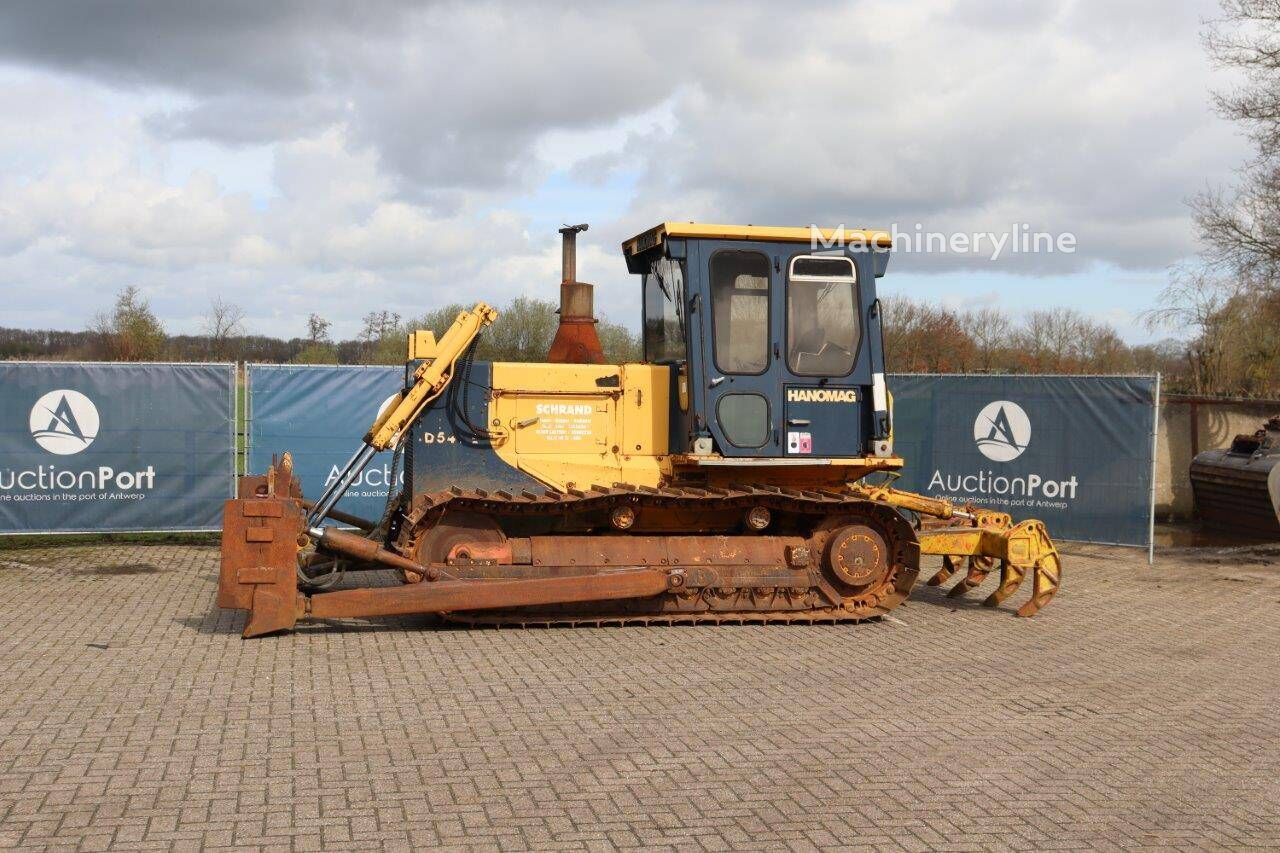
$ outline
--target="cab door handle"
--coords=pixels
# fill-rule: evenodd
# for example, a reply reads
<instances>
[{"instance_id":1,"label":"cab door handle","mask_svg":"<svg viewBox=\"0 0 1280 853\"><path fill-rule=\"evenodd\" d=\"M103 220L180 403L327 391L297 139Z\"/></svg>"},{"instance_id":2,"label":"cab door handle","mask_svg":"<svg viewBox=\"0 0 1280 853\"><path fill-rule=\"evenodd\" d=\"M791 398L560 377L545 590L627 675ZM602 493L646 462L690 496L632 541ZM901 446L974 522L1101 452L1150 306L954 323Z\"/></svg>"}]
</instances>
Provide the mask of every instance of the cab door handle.
<instances>
[{"instance_id":1,"label":"cab door handle","mask_svg":"<svg viewBox=\"0 0 1280 853\"><path fill-rule=\"evenodd\" d=\"M787 422L789 426L810 426L810 420L798 418L789 418Z\"/></svg>"}]
</instances>

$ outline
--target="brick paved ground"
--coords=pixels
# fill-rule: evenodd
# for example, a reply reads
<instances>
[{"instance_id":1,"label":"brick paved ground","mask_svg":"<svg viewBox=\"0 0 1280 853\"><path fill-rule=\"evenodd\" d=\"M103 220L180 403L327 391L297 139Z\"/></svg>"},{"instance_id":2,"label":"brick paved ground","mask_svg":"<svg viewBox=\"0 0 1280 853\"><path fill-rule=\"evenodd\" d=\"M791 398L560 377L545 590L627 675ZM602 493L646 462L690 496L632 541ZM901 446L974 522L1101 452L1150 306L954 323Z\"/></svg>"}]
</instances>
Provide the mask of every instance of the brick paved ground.
<instances>
[{"instance_id":1,"label":"brick paved ground","mask_svg":"<svg viewBox=\"0 0 1280 853\"><path fill-rule=\"evenodd\" d=\"M294 635L244 642L237 635L241 616L212 610L217 552L209 547L113 547L0 552L0 847L353 846L591 847L653 845L693 848L865 845L934 848L1280 845L1280 551L1172 552L1150 571L1133 551L1070 548L1065 592L1035 621L948 602L925 589L891 621L855 626L759 626L544 630L428 630L420 619L308 627Z\"/></svg>"}]
</instances>

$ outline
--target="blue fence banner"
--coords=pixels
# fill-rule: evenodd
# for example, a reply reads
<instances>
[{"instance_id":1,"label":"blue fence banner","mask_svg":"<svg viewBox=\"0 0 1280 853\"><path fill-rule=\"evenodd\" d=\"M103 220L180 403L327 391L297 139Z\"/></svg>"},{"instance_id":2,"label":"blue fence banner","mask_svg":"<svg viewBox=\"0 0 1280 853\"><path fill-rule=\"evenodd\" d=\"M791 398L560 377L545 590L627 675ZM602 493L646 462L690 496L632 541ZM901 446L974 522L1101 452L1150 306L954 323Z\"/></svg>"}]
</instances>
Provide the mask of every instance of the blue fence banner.
<instances>
[{"instance_id":1,"label":"blue fence banner","mask_svg":"<svg viewBox=\"0 0 1280 853\"><path fill-rule=\"evenodd\" d=\"M0 362L0 534L93 532L196 531L221 529L222 502L233 494L235 446L235 372L232 364L148 364L36 362Z\"/></svg>"},{"instance_id":2,"label":"blue fence banner","mask_svg":"<svg viewBox=\"0 0 1280 853\"><path fill-rule=\"evenodd\" d=\"M248 473L263 473L274 457L289 451L305 497L317 499L357 449L383 403L404 388L404 366L344 366L256 365L247 366L250 399ZM398 492L403 482L403 470L393 470L393 451L377 454L336 507L340 510L377 521L383 514L389 489L393 486Z\"/></svg>"},{"instance_id":3,"label":"blue fence banner","mask_svg":"<svg viewBox=\"0 0 1280 853\"><path fill-rule=\"evenodd\" d=\"M898 375L893 378L895 448L907 461L900 487L1009 512L1016 519L1041 518L1056 538L1129 545L1149 544L1152 497L1152 459L1157 387L1155 377L1088 377ZM250 399L248 471L262 473L275 455L290 451L305 495L317 498L356 450L380 407L403 387L405 374L402 366L329 366L251 365L247 368ZM431 491L457 482L494 484L499 473L486 470L485 463L505 467L490 453L477 453L461 438L444 407L433 405L413 432L411 443L416 491ZM394 454L388 451L376 456L338 505L345 512L376 520L382 516L389 490L403 486L403 474L393 466ZM484 394L471 395L474 418L483 418Z\"/></svg>"},{"instance_id":4,"label":"blue fence banner","mask_svg":"<svg viewBox=\"0 0 1280 853\"><path fill-rule=\"evenodd\" d=\"M1056 539L1145 546L1150 544L1153 492L1153 442L1158 392L1158 377L903 375L892 376L889 386L893 396L895 449L907 462L898 486L915 491L1008 512L1016 519L1040 518Z\"/></svg>"}]
</instances>

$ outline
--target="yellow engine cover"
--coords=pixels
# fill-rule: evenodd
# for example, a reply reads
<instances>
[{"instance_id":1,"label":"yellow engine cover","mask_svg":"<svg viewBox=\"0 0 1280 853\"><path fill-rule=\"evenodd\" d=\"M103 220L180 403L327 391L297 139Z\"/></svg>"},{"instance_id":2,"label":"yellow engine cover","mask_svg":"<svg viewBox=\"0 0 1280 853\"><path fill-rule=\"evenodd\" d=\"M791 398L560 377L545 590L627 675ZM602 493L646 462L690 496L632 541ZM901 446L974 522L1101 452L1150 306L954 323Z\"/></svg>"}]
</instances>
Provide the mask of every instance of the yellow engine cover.
<instances>
[{"instance_id":1,"label":"yellow engine cover","mask_svg":"<svg viewBox=\"0 0 1280 853\"><path fill-rule=\"evenodd\" d=\"M557 490L623 483L656 487L670 471L668 455L670 367L644 364L604 365L493 363L489 415L495 453L507 463Z\"/></svg>"}]
</instances>

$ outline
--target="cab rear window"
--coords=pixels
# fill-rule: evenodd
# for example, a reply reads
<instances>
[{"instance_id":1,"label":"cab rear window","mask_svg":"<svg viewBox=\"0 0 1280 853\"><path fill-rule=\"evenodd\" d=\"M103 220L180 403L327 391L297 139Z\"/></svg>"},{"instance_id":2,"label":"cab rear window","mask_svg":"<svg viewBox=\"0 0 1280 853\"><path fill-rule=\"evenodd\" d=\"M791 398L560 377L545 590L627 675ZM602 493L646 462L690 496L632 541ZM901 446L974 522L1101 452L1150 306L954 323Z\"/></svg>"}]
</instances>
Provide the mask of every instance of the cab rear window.
<instances>
[{"instance_id":1,"label":"cab rear window","mask_svg":"<svg viewBox=\"0 0 1280 853\"><path fill-rule=\"evenodd\" d=\"M644 326L643 337L646 362L654 363L677 363L686 359L684 306L685 292L683 262L667 258L659 258L652 263L650 271L644 275Z\"/></svg>"}]
</instances>

